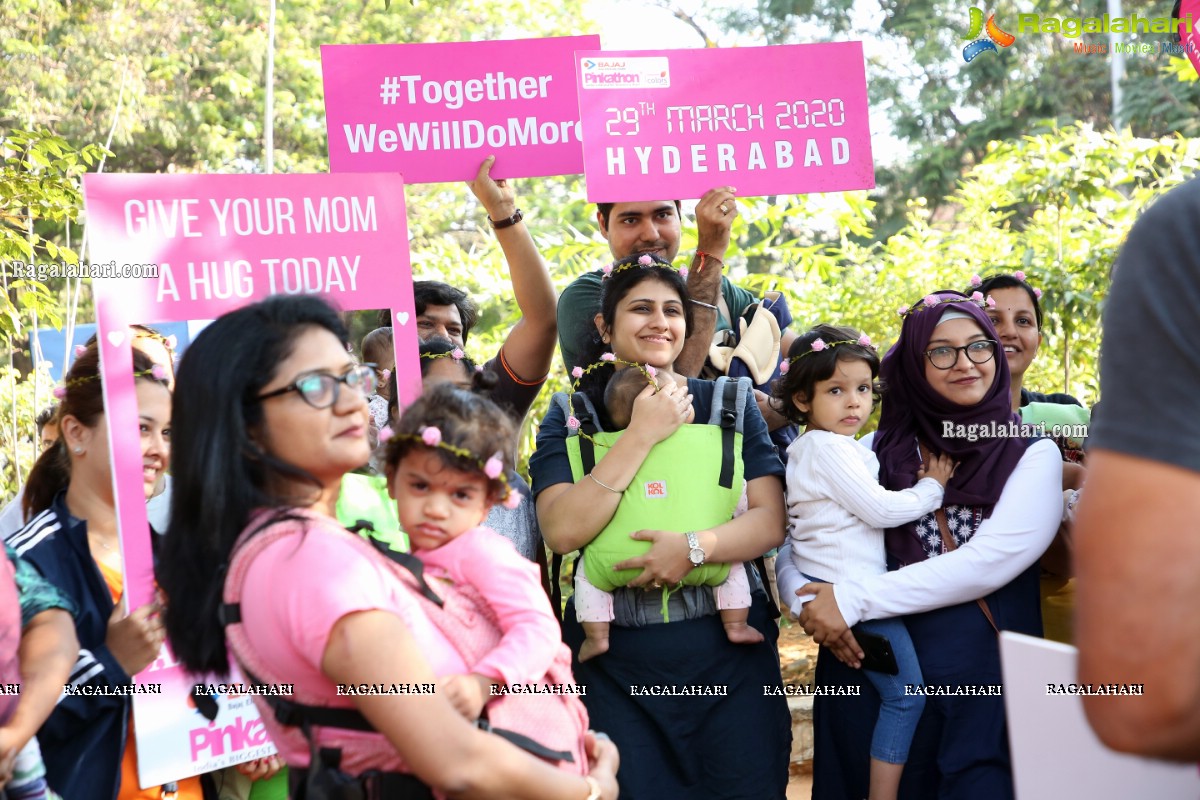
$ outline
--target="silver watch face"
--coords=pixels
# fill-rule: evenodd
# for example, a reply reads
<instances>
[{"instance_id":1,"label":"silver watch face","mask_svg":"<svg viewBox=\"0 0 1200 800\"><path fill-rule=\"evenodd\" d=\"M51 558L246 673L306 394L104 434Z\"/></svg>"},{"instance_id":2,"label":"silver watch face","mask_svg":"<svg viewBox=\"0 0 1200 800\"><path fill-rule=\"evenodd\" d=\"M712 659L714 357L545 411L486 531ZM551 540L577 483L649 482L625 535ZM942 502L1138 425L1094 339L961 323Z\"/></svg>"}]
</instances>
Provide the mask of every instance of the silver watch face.
<instances>
[{"instance_id":1,"label":"silver watch face","mask_svg":"<svg viewBox=\"0 0 1200 800\"><path fill-rule=\"evenodd\" d=\"M698 566L704 564L705 556L703 550L697 547L698 548L692 548L689 552L689 559L693 565Z\"/></svg>"}]
</instances>

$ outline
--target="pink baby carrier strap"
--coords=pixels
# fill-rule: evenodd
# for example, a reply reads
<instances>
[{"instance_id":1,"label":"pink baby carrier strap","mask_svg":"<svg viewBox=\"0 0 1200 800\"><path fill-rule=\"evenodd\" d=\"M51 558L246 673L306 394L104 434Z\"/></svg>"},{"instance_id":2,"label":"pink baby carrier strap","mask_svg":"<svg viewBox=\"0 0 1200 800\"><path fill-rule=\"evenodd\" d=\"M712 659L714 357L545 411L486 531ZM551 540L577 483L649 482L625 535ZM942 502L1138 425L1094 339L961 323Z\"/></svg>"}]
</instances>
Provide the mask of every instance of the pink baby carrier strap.
<instances>
[{"instance_id":1,"label":"pink baby carrier strap","mask_svg":"<svg viewBox=\"0 0 1200 800\"><path fill-rule=\"evenodd\" d=\"M348 543L370 558L378 557L371 546L357 536L328 524L324 518L298 509L288 513L291 518L268 522L270 512L257 513L235 545L224 583L223 602L227 605L240 605L247 572L255 557L278 540L306 535L318 529L340 532ZM267 683L288 683L250 644L243 625L239 620L225 624L226 638L229 648L242 671L255 680ZM370 763L393 763L398 756L394 747L381 733L367 741L358 738L351 743L357 757L362 757ZM295 684L293 699L298 703L319 707L357 709L351 702L342 707L330 705L328 698L307 692L301 684ZM280 724L281 736L291 747L306 751L310 748L300 727ZM262 707L265 701L255 696L255 701L264 717L275 721L274 710ZM397 573L406 586L413 583L413 577ZM339 746L347 743L323 741L325 745ZM340 731L335 727L327 727L327 731ZM406 765L400 771L412 772Z\"/></svg>"},{"instance_id":2,"label":"pink baby carrier strap","mask_svg":"<svg viewBox=\"0 0 1200 800\"><path fill-rule=\"evenodd\" d=\"M491 698L484 707L483 716L491 727L521 734L552 750L571 754L573 761L552 760L558 767L579 775L587 775L587 758L582 734L589 728L587 711L577 694L568 646L560 642L548 672L536 681L515 687L499 687L508 692ZM479 591L473 586L444 579L431 581L444 605L440 608L422 598L434 609L427 615L454 646L468 665L475 665L499 645L503 635L497 616Z\"/></svg>"}]
</instances>

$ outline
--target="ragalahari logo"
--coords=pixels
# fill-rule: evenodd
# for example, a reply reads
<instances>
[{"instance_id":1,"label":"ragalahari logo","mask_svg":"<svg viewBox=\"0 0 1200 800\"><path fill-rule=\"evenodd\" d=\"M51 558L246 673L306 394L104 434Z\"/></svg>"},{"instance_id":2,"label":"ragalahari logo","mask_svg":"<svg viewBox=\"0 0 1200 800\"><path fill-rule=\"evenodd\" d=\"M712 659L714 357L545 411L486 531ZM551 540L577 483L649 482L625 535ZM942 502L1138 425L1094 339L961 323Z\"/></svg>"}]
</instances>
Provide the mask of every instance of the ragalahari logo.
<instances>
[{"instance_id":1,"label":"ragalahari logo","mask_svg":"<svg viewBox=\"0 0 1200 800\"><path fill-rule=\"evenodd\" d=\"M988 15L985 26L984 20L985 15L983 10L977 7L970 7L970 27L966 39L971 40L964 48L963 53L964 60L969 63L976 57L982 53L988 51L998 52L997 45L1007 48L1014 43L1016 37L1000 29L995 23L995 14Z\"/></svg>"}]
</instances>

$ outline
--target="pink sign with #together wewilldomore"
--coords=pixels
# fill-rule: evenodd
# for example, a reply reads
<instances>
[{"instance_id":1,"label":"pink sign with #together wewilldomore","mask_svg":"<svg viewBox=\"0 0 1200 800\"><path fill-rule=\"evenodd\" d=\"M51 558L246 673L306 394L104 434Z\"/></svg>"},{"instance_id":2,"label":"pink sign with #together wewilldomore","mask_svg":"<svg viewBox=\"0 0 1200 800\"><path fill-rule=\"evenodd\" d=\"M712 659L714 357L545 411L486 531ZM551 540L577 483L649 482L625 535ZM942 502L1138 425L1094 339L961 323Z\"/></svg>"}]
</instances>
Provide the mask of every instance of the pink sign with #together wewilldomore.
<instances>
[{"instance_id":1,"label":"pink sign with #together wewilldomore","mask_svg":"<svg viewBox=\"0 0 1200 800\"><path fill-rule=\"evenodd\" d=\"M155 265L158 277L94 279L105 408L113 462L116 506L125 572L125 603L130 611L154 600L152 549L146 511L129 324L211 319L273 294L317 294L343 310L387 308L392 312L399 400L404 405L420 394L420 375L402 179L398 174L310 175L113 175L85 175L83 187L94 262ZM135 677L134 712L140 784L149 787L275 753L252 701L235 686L245 682L235 673L224 687L217 679L186 674L165 645L158 659ZM200 714L193 686L199 679L218 688L206 693L217 706L219 715L211 722ZM221 486L212 486L212 502L221 502Z\"/></svg>"},{"instance_id":2,"label":"pink sign with #together wewilldomore","mask_svg":"<svg viewBox=\"0 0 1200 800\"><path fill-rule=\"evenodd\" d=\"M488 155L497 155L493 178L513 178L576 174L583 171L573 60L574 51L599 48L598 35L539 39L443 43L349 45L324 45L321 49L331 173L400 171L408 184L473 180L480 162Z\"/></svg>"}]
</instances>

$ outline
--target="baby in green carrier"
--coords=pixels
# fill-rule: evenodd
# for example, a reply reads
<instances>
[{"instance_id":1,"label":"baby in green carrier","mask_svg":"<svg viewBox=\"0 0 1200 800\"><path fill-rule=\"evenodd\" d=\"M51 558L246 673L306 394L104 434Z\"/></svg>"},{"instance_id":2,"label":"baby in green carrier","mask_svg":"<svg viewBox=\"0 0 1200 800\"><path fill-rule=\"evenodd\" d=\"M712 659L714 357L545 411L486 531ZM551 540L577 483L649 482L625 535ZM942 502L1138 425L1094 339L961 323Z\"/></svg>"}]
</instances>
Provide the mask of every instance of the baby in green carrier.
<instances>
[{"instance_id":1,"label":"baby in green carrier","mask_svg":"<svg viewBox=\"0 0 1200 800\"><path fill-rule=\"evenodd\" d=\"M609 650L609 629L615 613L612 594L597 587L587 578L582 555L576 563L575 580L575 600L576 614L586 637L579 650L579 661L585 661ZM729 565L728 577L713 587L714 599L728 638L732 643L753 644L763 640L762 634L747 623L751 598L748 578L743 562L734 562ZM630 424L634 400L646 387L646 377L640 370L631 368L617 371L607 385L604 398L607 413L616 430L624 430ZM747 499L743 480L741 496L733 516L738 516L747 509ZM646 528L669 529L670 521L646 520ZM694 422L695 408L689 410L688 423ZM709 524L714 526L723 523L726 519L713 519Z\"/></svg>"}]
</instances>

